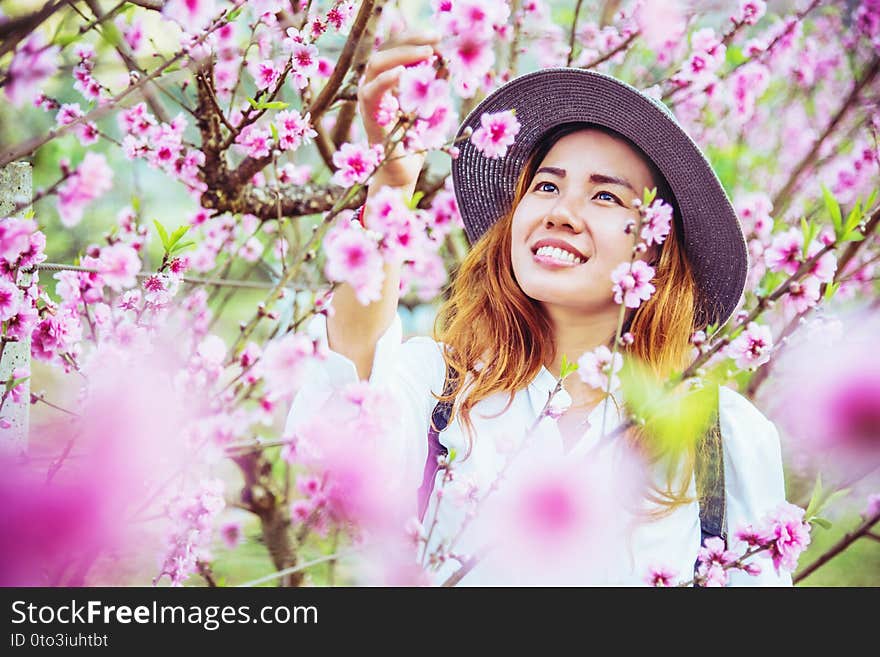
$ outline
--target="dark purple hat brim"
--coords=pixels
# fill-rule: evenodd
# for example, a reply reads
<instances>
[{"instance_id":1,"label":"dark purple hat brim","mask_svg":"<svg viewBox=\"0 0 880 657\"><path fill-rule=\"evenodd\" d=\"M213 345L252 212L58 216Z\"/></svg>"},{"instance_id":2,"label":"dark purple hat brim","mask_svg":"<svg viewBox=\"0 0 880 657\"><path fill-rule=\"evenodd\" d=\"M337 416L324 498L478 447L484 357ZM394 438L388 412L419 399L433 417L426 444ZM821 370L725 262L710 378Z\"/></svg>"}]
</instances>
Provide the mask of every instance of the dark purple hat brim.
<instances>
[{"instance_id":1,"label":"dark purple hat brim","mask_svg":"<svg viewBox=\"0 0 880 657\"><path fill-rule=\"evenodd\" d=\"M748 270L748 254L742 230L734 210L715 172L699 148L678 124L665 106L613 77L577 68L550 68L519 76L502 86L477 105L460 126L457 137L467 128L478 129L481 115L515 109L521 129L504 157L492 160L479 152L470 140L458 141L459 155L452 162L453 186L468 240L472 245L512 206L517 178L530 154L547 132L556 126L573 122L594 123L616 131L633 142L651 159L665 178L675 197L680 215L685 253L691 265L701 297L697 311L700 323L723 323L730 317L741 299Z\"/></svg>"}]
</instances>

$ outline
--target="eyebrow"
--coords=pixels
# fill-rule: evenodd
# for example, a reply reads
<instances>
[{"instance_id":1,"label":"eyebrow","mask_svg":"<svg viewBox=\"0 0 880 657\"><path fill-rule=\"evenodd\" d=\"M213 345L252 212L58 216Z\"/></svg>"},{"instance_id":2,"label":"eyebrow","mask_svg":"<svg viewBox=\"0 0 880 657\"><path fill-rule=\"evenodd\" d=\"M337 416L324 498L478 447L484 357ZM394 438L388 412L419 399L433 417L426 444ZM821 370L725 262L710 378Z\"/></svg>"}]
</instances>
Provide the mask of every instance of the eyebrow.
<instances>
[{"instance_id":1,"label":"eyebrow","mask_svg":"<svg viewBox=\"0 0 880 657\"><path fill-rule=\"evenodd\" d=\"M627 180L623 178L598 173L594 173L590 175L589 181L593 183L604 184L611 184L629 188L635 195L637 193L633 185ZM535 174L536 176L541 173L548 173L565 179L566 174L566 170L556 167L540 167Z\"/></svg>"}]
</instances>

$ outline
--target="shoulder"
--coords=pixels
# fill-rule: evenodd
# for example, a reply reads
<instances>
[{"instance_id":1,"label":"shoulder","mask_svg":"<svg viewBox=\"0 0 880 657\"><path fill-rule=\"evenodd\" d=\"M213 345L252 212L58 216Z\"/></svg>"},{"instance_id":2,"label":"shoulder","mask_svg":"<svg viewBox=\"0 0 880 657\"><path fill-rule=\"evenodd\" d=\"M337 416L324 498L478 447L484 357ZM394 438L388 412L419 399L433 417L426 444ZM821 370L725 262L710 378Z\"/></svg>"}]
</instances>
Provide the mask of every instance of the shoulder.
<instances>
[{"instance_id":1,"label":"shoulder","mask_svg":"<svg viewBox=\"0 0 880 657\"><path fill-rule=\"evenodd\" d=\"M401 356L399 360L400 374L406 378L420 380L428 384L432 390L442 389L445 380L446 366L443 356L443 343L438 342L429 336L418 335L408 338L401 346Z\"/></svg>"}]
</instances>

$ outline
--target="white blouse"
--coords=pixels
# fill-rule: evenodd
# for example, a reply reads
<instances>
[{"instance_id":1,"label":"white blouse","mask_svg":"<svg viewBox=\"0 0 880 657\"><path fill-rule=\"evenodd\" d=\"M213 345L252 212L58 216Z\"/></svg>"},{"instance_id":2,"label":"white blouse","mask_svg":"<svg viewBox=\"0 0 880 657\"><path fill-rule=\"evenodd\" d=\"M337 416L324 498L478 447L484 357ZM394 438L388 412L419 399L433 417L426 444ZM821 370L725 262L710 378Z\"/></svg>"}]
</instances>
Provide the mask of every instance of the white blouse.
<instances>
[{"instance_id":1,"label":"white blouse","mask_svg":"<svg viewBox=\"0 0 880 657\"><path fill-rule=\"evenodd\" d=\"M428 453L428 433L432 412L437 402L430 392L442 393L446 370L440 344L423 335L402 341L402 325L399 314L377 342L369 383L386 388L399 402L402 430L388 440L388 457L399 461L402 490L411 490L415 501ZM719 403L730 549L738 549L732 533L743 524L756 524L786 498L778 430L751 402L730 388L721 387ZM700 543L699 505L695 500L661 519L640 524L629 536L629 548L614 551L599 576L593 576L590 585L644 585L650 567L663 565L677 572L681 582L691 579ZM496 440L482 438L521 434L535 422L557 380L544 367L526 389L518 391L506 413L488 419L503 409L510 395L503 392L478 402L470 414L476 436L470 458L456 460L454 473L457 482L491 483L505 462ZM312 370L303 380L310 382L295 395L284 433L290 435L317 410L332 393L359 380L354 362L328 348L328 359L311 365ZM586 454L600 437L603 410L607 403L606 430L611 431L622 419L609 399L592 410L585 434L567 454ZM511 585L528 584L508 569L496 568L488 557L460 580L459 585ZM790 574L777 575L769 559L758 558L762 573L756 577L730 570L730 585L791 586ZM546 456L563 455L563 441L554 419L543 418L529 442ZM433 550L440 539L455 535L465 516L461 505L443 503L429 549ZM467 451L467 434L457 416L440 435L441 444L462 456ZM308 333L327 347L326 319L319 315L308 323ZM451 559L431 575L433 583L440 584L459 567ZM478 551L465 532L457 545L456 551L467 555ZM564 406L572 402L564 388L553 400ZM432 519L438 499L433 495L424 519ZM440 487L441 472L437 474L434 491ZM690 495L696 490L692 477Z\"/></svg>"}]
</instances>

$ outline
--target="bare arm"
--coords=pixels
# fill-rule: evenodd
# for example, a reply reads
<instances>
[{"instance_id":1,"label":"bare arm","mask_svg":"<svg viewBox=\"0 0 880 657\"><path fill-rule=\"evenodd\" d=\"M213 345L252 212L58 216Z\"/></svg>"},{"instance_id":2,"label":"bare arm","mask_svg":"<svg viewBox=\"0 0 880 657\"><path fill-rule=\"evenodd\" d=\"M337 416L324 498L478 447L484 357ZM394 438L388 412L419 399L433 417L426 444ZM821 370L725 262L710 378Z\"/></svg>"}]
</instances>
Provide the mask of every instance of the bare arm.
<instances>
[{"instance_id":1,"label":"bare arm","mask_svg":"<svg viewBox=\"0 0 880 657\"><path fill-rule=\"evenodd\" d=\"M398 307L401 262L386 262L384 266L385 277L380 299L365 306L358 301L351 285L345 283L336 288L332 300L333 314L327 321L328 345L334 351L348 358L355 364L359 378L366 379L370 376L377 341L392 323ZM367 137L371 144L382 144L386 140L390 126L380 126L375 119L376 110L384 94L389 91L394 92L404 67L424 61L435 53L434 46L440 37L417 34L387 45L381 50L373 54L367 64L363 81L358 90L359 109ZM405 154L401 145L397 145L389 158L378 170L369 186L364 218L369 223L369 202L384 185L401 190L406 200L411 198L424 161L424 154Z\"/></svg>"},{"instance_id":2,"label":"bare arm","mask_svg":"<svg viewBox=\"0 0 880 657\"><path fill-rule=\"evenodd\" d=\"M334 351L348 357L355 365L360 379L368 379L370 375L377 341L391 324L397 311L399 299L399 286L402 263L395 260L384 264L385 278L383 284L380 299L367 305L363 305L357 300L354 290L350 284L342 283L334 290L332 305L334 311L327 321L328 345ZM368 201L380 188L383 180L377 176L376 183L369 188ZM402 188L406 198L410 199L415 186L415 182Z\"/></svg>"}]
</instances>

